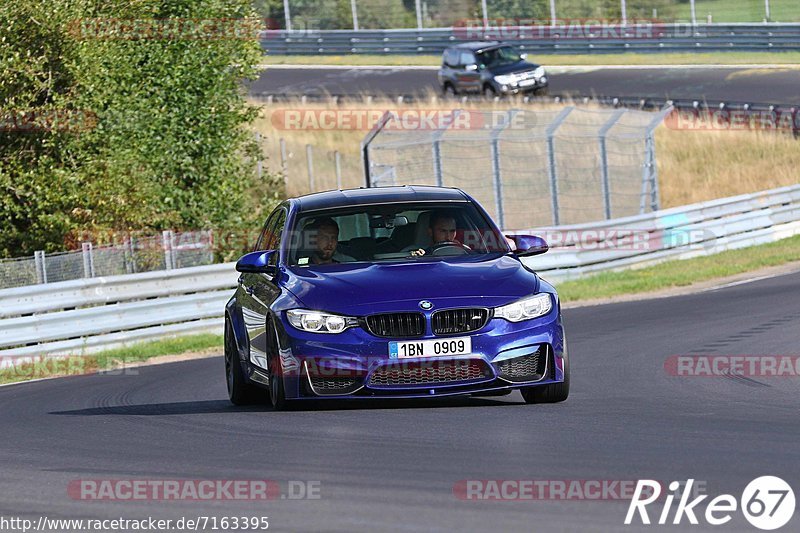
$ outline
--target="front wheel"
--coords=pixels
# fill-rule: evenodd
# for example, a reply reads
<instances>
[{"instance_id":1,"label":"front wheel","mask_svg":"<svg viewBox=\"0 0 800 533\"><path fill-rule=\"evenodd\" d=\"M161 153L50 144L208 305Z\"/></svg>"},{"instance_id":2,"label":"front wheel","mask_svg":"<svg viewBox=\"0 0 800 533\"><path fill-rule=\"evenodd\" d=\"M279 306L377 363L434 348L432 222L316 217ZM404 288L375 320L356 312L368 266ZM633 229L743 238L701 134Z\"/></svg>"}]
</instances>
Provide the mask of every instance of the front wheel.
<instances>
[{"instance_id":1,"label":"front wheel","mask_svg":"<svg viewBox=\"0 0 800 533\"><path fill-rule=\"evenodd\" d=\"M458 95L453 85L449 83L448 83L443 86L443 94L445 98L454 98Z\"/></svg>"},{"instance_id":2,"label":"front wheel","mask_svg":"<svg viewBox=\"0 0 800 533\"><path fill-rule=\"evenodd\" d=\"M535 403L557 403L565 401L569 397L570 379L570 374L569 361L565 342L563 359L564 361L564 380L563 382L521 389L522 396L526 403L530 404Z\"/></svg>"},{"instance_id":3,"label":"front wheel","mask_svg":"<svg viewBox=\"0 0 800 533\"><path fill-rule=\"evenodd\" d=\"M489 85L484 86L483 94L485 99L489 99L494 100L494 99L497 95L496 91Z\"/></svg>"},{"instance_id":4,"label":"front wheel","mask_svg":"<svg viewBox=\"0 0 800 533\"><path fill-rule=\"evenodd\" d=\"M229 399L231 403L238 406L259 403L264 400L264 391L257 387L247 382L241 367L241 363L238 356L238 352L230 323L226 319L224 335L224 353L227 389Z\"/></svg>"},{"instance_id":5,"label":"front wheel","mask_svg":"<svg viewBox=\"0 0 800 533\"><path fill-rule=\"evenodd\" d=\"M289 403L286 398L282 367L280 360L280 350L277 330L272 325L273 339L271 346L269 362L269 389L270 399L275 411L287 410Z\"/></svg>"}]
</instances>

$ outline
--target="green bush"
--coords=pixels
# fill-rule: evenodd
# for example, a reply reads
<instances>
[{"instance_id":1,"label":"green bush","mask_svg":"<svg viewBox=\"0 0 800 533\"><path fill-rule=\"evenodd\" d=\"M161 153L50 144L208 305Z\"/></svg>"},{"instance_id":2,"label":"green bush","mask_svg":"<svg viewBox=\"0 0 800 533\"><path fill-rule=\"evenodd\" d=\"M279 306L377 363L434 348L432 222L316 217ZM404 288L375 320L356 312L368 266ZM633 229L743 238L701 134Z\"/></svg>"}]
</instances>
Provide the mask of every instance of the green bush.
<instances>
[{"instance_id":1,"label":"green bush","mask_svg":"<svg viewBox=\"0 0 800 533\"><path fill-rule=\"evenodd\" d=\"M7 119L34 110L42 126L29 132L0 131L0 218L5 222L0 230L0 256L30 255L35 249L60 250L72 232L145 231L207 229L238 231L258 226L282 192L277 178L267 175L258 183L254 161L259 155L249 125L257 110L247 105L242 81L253 78L262 52L254 34L259 23L250 0L142 0L126 3L110 3L99 0L17 0L0 4L0 113ZM132 38L118 25L107 26L99 36L90 31L106 20L160 21L164 19L227 20L228 27L250 28L249 37L189 38L186 32L164 38ZM65 129L62 117L69 111L84 123ZM60 118L61 124L53 124L52 115Z\"/></svg>"}]
</instances>

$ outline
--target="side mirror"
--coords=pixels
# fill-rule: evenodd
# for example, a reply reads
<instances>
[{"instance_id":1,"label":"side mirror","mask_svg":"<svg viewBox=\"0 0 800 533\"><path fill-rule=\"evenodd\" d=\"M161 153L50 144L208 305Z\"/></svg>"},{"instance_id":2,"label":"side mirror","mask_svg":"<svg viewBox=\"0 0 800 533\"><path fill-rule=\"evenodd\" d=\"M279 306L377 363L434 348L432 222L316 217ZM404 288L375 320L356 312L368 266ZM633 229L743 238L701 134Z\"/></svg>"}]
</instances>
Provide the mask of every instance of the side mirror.
<instances>
[{"instance_id":1,"label":"side mirror","mask_svg":"<svg viewBox=\"0 0 800 533\"><path fill-rule=\"evenodd\" d=\"M246 254L239 259L236 264L236 271L243 273L261 273L274 275L276 271L276 265L270 263L277 258L277 250L270 250L266 251L259 251Z\"/></svg>"},{"instance_id":2,"label":"side mirror","mask_svg":"<svg viewBox=\"0 0 800 533\"><path fill-rule=\"evenodd\" d=\"M506 237L512 240L516 245L516 249L513 253L519 257L533 256L543 254L549 250L549 246L543 238L537 236L527 235L507 235Z\"/></svg>"}]
</instances>

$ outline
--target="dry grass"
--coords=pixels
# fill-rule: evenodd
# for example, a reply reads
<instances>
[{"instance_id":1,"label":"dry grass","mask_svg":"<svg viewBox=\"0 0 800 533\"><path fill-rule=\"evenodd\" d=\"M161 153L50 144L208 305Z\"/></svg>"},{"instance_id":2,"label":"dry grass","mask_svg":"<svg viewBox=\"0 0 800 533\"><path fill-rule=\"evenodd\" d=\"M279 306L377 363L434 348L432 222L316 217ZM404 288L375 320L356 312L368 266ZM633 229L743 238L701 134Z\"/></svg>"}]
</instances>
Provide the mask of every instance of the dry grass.
<instances>
[{"instance_id":1,"label":"dry grass","mask_svg":"<svg viewBox=\"0 0 800 533\"><path fill-rule=\"evenodd\" d=\"M798 183L797 170L800 166L800 144L789 136L767 132L695 131L677 130L662 126L656 131L656 146L662 207L670 207ZM333 151L341 153L343 188L363 186L363 173L359 145L370 128L290 129L281 128L280 123L287 110L310 109L316 110L343 109L370 111L375 118L385 109L411 108L416 109L508 109L514 102L472 103L449 102L440 99L427 103L403 105L390 101L356 104L306 103L299 102L264 105L254 128L263 135L268 170L281 173L279 139L285 139L287 150L287 195L292 196L309 193L310 189L306 160L306 144L313 145L315 190L333 189L337 187ZM553 103L537 109L553 109Z\"/></svg>"}]
</instances>

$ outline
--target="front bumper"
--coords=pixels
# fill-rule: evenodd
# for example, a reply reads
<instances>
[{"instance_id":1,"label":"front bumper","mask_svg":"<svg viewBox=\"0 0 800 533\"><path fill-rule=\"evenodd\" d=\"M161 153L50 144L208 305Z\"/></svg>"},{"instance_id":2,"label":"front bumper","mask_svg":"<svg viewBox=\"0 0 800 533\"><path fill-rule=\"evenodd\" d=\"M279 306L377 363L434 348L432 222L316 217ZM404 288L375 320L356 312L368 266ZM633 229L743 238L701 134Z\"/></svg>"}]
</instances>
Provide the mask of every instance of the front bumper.
<instances>
[{"instance_id":1,"label":"front bumper","mask_svg":"<svg viewBox=\"0 0 800 533\"><path fill-rule=\"evenodd\" d=\"M540 78L531 80L533 83L529 85L523 85L524 82L507 84L501 84L493 79L491 83L494 89L497 94L508 95L520 94L529 92L538 91L548 88L549 84L549 80L547 76L544 76Z\"/></svg>"},{"instance_id":2,"label":"front bumper","mask_svg":"<svg viewBox=\"0 0 800 533\"><path fill-rule=\"evenodd\" d=\"M352 328L340 334L324 334L301 332L284 322L281 343L282 372L287 399L302 399L415 398L460 395L509 390L563 381L564 334L560 314L555 309L547 316L519 323L493 318L482 328L475 332L437 337L429 332L418 340L469 336L472 340L472 349L469 355L400 359L391 359L388 342L408 340L378 337L361 328Z\"/></svg>"}]
</instances>

